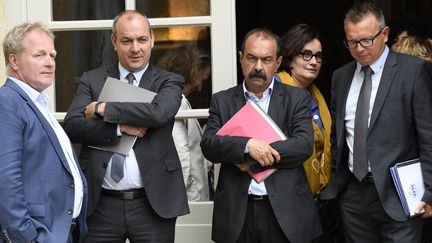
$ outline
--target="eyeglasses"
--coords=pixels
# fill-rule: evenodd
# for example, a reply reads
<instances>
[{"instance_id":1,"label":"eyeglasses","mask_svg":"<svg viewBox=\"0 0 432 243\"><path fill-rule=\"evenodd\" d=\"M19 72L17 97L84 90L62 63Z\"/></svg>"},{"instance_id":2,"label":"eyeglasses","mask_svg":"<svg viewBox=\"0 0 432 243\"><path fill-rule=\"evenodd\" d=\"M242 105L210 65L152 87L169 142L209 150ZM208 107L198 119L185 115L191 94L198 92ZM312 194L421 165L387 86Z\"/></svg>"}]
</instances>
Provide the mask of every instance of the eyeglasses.
<instances>
[{"instance_id":1,"label":"eyeglasses","mask_svg":"<svg viewBox=\"0 0 432 243\"><path fill-rule=\"evenodd\" d=\"M357 47L358 43L359 45L359 42L362 47L369 47L373 45L375 39L381 34L385 27L383 27L374 37L367 39L362 39L358 41L354 40L344 40L343 42L346 48L352 49Z\"/></svg>"},{"instance_id":2,"label":"eyeglasses","mask_svg":"<svg viewBox=\"0 0 432 243\"><path fill-rule=\"evenodd\" d=\"M309 61L313 58L311 57L315 57L315 59L316 61L321 63L323 58L323 54L320 52L313 54L313 52L309 50L304 50L304 51L299 53L299 55L301 55L304 61Z\"/></svg>"}]
</instances>

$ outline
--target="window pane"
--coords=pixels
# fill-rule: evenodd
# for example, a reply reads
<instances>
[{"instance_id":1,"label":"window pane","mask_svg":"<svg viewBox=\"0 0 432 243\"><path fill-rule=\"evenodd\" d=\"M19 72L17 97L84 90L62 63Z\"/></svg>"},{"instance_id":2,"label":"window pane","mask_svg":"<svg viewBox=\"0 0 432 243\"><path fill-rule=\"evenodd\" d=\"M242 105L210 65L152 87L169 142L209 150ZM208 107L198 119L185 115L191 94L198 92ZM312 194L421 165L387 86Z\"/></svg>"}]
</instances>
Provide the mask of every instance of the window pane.
<instances>
[{"instance_id":1,"label":"window pane","mask_svg":"<svg viewBox=\"0 0 432 243\"><path fill-rule=\"evenodd\" d=\"M56 93L56 112L62 112L67 111L73 98L74 93L78 85L83 72L105 65L109 65L118 62L117 56L112 47L110 40L111 30L102 30L98 31L59 31L55 32L56 38L55 43L58 54L56 60L56 79L55 83ZM192 43L196 43L202 48L206 50L211 50L209 34L211 28L200 26L155 28L155 45L152 51L150 63L155 64L165 53L169 49ZM209 108L211 93L211 75L208 81L204 82L201 92L194 92L188 98L193 108Z\"/></svg>"},{"instance_id":2,"label":"window pane","mask_svg":"<svg viewBox=\"0 0 432 243\"><path fill-rule=\"evenodd\" d=\"M119 13L125 9L125 0L52 0L53 12L53 20L56 21L81 20L93 20L112 19ZM180 1L176 0L136 0L136 9L144 13L150 18L173 17L202 16L208 16L210 13L209 4L209 0L184 0Z\"/></svg>"},{"instance_id":3,"label":"window pane","mask_svg":"<svg viewBox=\"0 0 432 243\"><path fill-rule=\"evenodd\" d=\"M136 9L144 13L150 18L175 17L200 16L205 16L210 15L209 4L209 0L153 0L136 0Z\"/></svg>"},{"instance_id":4,"label":"window pane","mask_svg":"<svg viewBox=\"0 0 432 243\"><path fill-rule=\"evenodd\" d=\"M53 20L56 21L84 20L95 20L112 19L119 13L125 9L125 0L52 0L53 14Z\"/></svg>"}]
</instances>

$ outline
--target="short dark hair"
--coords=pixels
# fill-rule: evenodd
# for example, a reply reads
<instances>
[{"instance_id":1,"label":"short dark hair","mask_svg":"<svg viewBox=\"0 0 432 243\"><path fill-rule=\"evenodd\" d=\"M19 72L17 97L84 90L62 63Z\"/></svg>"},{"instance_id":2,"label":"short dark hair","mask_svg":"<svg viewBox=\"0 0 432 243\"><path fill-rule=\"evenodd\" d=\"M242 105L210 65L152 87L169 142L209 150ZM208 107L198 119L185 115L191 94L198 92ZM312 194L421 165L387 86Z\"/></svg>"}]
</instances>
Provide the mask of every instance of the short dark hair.
<instances>
[{"instance_id":1,"label":"short dark hair","mask_svg":"<svg viewBox=\"0 0 432 243\"><path fill-rule=\"evenodd\" d=\"M268 29L263 27L261 27L253 29L246 34L242 42L241 47L241 52L244 53L245 49L245 44L248 38L251 36L256 34L257 36L262 38L265 39L274 39L276 43L277 47L276 55L279 57L282 55L281 50L280 40L279 36Z\"/></svg>"},{"instance_id":2,"label":"short dark hair","mask_svg":"<svg viewBox=\"0 0 432 243\"><path fill-rule=\"evenodd\" d=\"M372 14L377 19L380 26L380 28L384 28L386 25L384 16L381 9L376 6L372 1L368 0L361 0L363 1L358 1L346 12L344 22L345 25L349 22L356 24L360 22L366 17L370 14Z\"/></svg>"},{"instance_id":3,"label":"short dark hair","mask_svg":"<svg viewBox=\"0 0 432 243\"><path fill-rule=\"evenodd\" d=\"M295 56L298 55L306 44L315 39L317 39L322 42L319 34L315 28L308 24L302 23L303 24L298 24L294 26L287 30L281 38L282 55L283 57L280 69L285 71L291 74L290 64Z\"/></svg>"}]
</instances>

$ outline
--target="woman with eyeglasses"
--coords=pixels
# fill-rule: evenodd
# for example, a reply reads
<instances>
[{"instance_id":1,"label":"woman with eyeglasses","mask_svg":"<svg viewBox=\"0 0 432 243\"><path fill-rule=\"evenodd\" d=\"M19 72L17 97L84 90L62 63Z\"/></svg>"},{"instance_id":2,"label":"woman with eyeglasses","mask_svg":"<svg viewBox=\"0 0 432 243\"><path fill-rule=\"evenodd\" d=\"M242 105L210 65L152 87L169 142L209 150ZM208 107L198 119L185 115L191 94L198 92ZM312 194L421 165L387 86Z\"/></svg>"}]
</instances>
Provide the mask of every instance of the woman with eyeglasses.
<instances>
[{"instance_id":1,"label":"woman with eyeglasses","mask_svg":"<svg viewBox=\"0 0 432 243\"><path fill-rule=\"evenodd\" d=\"M322 48L318 33L314 28L306 24L299 24L290 28L281 38L281 46L283 59L277 74L281 82L289 85L306 89L311 93L311 108L312 108L315 145L313 154L304 164L311 190L314 196L317 196L322 189L326 186L330 179L331 167L330 134L331 119L327 105L321 93L314 83L320 71L323 59Z\"/></svg>"},{"instance_id":2,"label":"woman with eyeglasses","mask_svg":"<svg viewBox=\"0 0 432 243\"><path fill-rule=\"evenodd\" d=\"M320 192L326 187L330 179L332 163L330 139L331 122L331 118L328 107L322 94L314 83L318 76L320 71L323 59L323 53L320 38L318 33L312 26L305 24L299 24L290 28L281 38L281 46L283 59L276 77L275 78L285 84L306 89L311 93L311 104L314 133L314 149L312 154L308 160L304 162L304 167L313 196L316 198ZM329 230L328 220L334 220L336 212L325 212L330 214L323 218L323 209L319 208L324 231L326 235L315 242L326 242L324 238L334 238L328 236L329 231L334 231L333 224ZM317 203L318 207L322 206Z\"/></svg>"}]
</instances>

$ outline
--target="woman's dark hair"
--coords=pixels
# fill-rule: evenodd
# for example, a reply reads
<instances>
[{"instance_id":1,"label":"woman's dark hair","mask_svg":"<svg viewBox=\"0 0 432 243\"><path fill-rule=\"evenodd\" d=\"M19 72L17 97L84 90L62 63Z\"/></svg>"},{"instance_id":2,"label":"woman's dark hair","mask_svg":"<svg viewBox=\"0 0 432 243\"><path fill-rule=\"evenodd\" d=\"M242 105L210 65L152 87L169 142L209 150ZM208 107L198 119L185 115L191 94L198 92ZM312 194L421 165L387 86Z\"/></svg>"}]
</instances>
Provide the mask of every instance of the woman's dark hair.
<instances>
[{"instance_id":1,"label":"woman's dark hair","mask_svg":"<svg viewBox=\"0 0 432 243\"><path fill-rule=\"evenodd\" d=\"M298 24L292 27L285 32L281 39L282 54L283 58L282 62L279 68L281 70L283 70L291 74L290 64L295 56L298 55L306 44L315 39L317 39L321 42L319 34L313 27L307 24L301 23L303 24Z\"/></svg>"},{"instance_id":2,"label":"woman's dark hair","mask_svg":"<svg viewBox=\"0 0 432 243\"><path fill-rule=\"evenodd\" d=\"M200 48L199 48L197 44L193 43L180 46L176 48L171 49L160 59L156 65L158 67L179 74L183 76L185 80L185 84L187 84L191 81L193 76L206 68L211 66L211 62L209 54Z\"/></svg>"}]
</instances>

